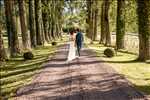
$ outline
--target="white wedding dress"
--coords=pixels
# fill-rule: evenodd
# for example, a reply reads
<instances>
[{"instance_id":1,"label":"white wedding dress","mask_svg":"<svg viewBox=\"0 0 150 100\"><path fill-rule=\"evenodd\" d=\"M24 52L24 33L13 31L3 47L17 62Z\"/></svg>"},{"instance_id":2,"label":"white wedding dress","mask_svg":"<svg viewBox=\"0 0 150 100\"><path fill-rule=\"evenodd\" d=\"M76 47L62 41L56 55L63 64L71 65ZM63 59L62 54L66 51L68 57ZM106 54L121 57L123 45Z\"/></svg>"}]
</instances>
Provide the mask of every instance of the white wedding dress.
<instances>
[{"instance_id":1,"label":"white wedding dress","mask_svg":"<svg viewBox=\"0 0 150 100\"><path fill-rule=\"evenodd\" d=\"M75 46L74 41L70 41L69 44L69 48L68 57L67 61L71 61L76 58L76 50Z\"/></svg>"}]
</instances>

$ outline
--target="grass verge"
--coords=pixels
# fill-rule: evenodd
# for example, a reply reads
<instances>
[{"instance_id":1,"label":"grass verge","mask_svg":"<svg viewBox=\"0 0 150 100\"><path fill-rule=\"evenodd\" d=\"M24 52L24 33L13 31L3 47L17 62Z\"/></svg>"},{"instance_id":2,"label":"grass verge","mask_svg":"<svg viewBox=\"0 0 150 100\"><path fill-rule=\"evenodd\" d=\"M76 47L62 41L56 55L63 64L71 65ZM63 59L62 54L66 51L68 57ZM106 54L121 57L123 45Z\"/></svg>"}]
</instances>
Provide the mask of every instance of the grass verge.
<instances>
[{"instance_id":1,"label":"grass verge","mask_svg":"<svg viewBox=\"0 0 150 100\"><path fill-rule=\"evenodd\" d=\"M4 98L6 99L10 98L9 99L15 95L16 91L19 87L21 87L30 83L33 77L32 76L36 74L42 67L41 65L46 62L47 62L49 57L53 55L56 50L58 45L61 45L64 44L64 43L66 39L62 39L64 40L58 40L57 43L59 44L56 46L51 46L51 44L46 44L45 46L41 46L37 47L34 49L32 51L34 55L34 58L31 60L24 60L22 56L19 56L15 58L11 58L10 60L6 62L2 65L0 67L0 99Z\"/></svg>"},{"instance_id":2,"label":"grass verge","mask_svg":"<svg viewBox=\"0 0 150 100\"><path fill-rule=\"evenodd\" d=\"M105 57L104 53L103 55L104 50L108 47L106 47L102 45L98 44L98 42L94 42L93 44L88 44L88 46L89 48L94 50L95 51L96 51L98 57L99 57L103 60L104 60L105 63L109 64L120 74L124 75L137 89L143 92L147 95L150 96L150 63L148 62L138 62L134 60L137 58L137 55L123 52L117 52L117 55L115 57L109 58Z\"/></svg>"}]
</instances>

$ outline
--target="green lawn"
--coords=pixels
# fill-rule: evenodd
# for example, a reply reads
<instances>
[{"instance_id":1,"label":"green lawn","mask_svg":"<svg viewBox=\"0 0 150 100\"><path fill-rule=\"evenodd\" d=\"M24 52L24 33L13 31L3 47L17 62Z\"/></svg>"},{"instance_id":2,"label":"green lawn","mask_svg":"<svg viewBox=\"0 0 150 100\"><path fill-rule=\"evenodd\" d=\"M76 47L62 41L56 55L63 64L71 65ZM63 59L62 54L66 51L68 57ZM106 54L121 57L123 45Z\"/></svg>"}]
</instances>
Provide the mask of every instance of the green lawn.
<instances>
[{"instance_id":1,"label":"green lawn","mask_svg":"<svg viewBox=\"0 0 150 100\"><path fill-rule=\"evenodd\" d=\"M88 47L94 50L95 52L96 50L97 55L106 62L106 63L111 65L118 73L122 74L138 89L142 91L148 95L150 95L150 63L148 62L138 62L134 60L137 58L137 55L133 54L126 53L120 52L118 52L116 56L111 58L109 58L105 57L103 53L104 51L107 47L103 46L99 44L98 43L98 42L93 43L95 44L88 44Z\"/></svg>"},{"instance_id":2,"label":"green lawn","mask_svg":"<svg viewBox=\"0 0 150 100\"><path fill-rule=\"evenodd\" d=\"M14 94L18 88L22 86L30 83L34 74L38 73L39 69L41 69L42 66L40 65L43 64L45 62L47 62L49 56L52 56L56 50L57 46L51 46L51 44L47 44L44 46L40 46L36 48L33 50L32 51L34 55L34 59L25 61L22 56L18 56L17 58L12 58L8 61L2 65L0 67L0 73L1 77L0 82L1 87L0 88L1 91L0 96L8 98L12 96L14 96ZM65 37L63 40L58 40L58 45L60 45L64 43L66 39Z\"/></svg>"}]
</instances>

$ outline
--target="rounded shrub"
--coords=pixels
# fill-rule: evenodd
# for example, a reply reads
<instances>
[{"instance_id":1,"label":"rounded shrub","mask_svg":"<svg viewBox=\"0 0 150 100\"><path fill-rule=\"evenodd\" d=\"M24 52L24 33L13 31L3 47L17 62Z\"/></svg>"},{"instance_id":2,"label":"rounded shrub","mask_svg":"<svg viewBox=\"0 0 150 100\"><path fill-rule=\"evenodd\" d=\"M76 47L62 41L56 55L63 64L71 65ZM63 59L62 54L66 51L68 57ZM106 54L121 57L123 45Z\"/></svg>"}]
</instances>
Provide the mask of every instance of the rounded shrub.
<instances>
[{"instance_id":1,"label":"rounded shrub","mask_svg":"<svg viewBox=\"0 0 150 100\"><path fill-rule=\"evenodd\" d=\"M115 56L115 50L112 48L106 48L104 51L104 55L108 57L112 57Z\"/></svg>"},{"instance_id":2,"label":"rounded shrub","mask_svg":"<svg viewBox=\"0 0 150 100\"><path fill-rule=\"evenodd\" d=\"M23 56L25 60L29 60L33 59L34 56L32 52L28 51L30 52L25 52L23 55Z\"/></svg>"},{"instance_id":3,"label":"rounded shrub","mask_svg":"<svg viewBox=\"0 0 150 100\"><path fill-rule=\"evenodd\" d=\"M56 43L55 41L51 43L53 45L51 46L57 45L57 41Z\"/></svg>"}]
</instances>

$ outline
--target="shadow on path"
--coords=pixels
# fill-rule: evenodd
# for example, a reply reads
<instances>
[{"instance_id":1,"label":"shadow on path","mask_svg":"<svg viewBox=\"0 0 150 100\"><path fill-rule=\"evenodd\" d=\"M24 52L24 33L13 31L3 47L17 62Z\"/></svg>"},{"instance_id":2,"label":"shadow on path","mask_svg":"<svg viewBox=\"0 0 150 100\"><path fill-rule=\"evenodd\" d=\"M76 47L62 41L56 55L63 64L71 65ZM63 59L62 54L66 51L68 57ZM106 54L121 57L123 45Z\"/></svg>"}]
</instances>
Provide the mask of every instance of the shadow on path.
<instances>
[{"instance_id":1,"label":"shadow on path","mask_svg":"<svg viewBox=\"0 0 150 100\"><path fill-rule=\"evenodd\" d=\"M59 53L58 51L55 56L46 64L45 64L43 69L35 76L31 84L21 88L17 91L16 100L146 100L146 99L141 93L134 89L131 85L124 77L124 76L120 75L113 70L112 68L101 61L97 60L96 55L92 52L90 50L86 49L82 51L82 55L80 58L76 59L69 63L66 63L67 53L67 46L63 46L65 47L59 49Z\"/></svg>"}]
</instances>

